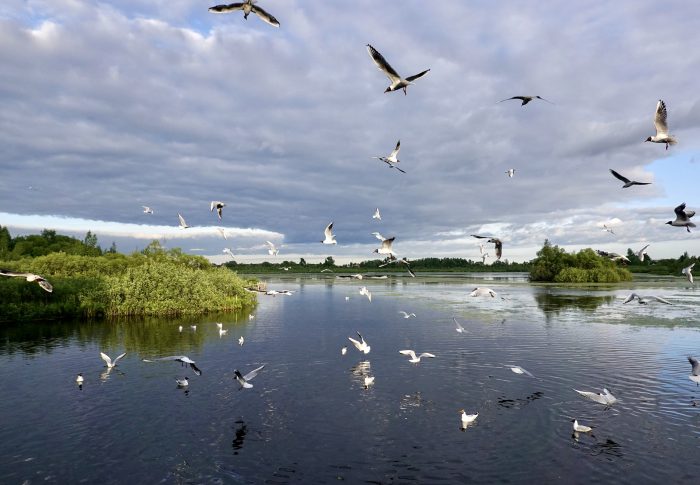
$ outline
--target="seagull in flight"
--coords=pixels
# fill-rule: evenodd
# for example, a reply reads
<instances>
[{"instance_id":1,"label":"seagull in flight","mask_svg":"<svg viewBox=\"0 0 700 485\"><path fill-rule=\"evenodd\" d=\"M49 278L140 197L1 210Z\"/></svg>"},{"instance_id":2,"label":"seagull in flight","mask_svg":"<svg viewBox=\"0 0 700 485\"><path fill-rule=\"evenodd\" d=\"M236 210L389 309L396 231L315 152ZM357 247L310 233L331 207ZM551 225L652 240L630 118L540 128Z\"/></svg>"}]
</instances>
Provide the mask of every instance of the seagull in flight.
<instances>
[{"instance_id":1,"label":"seagull in flight","mask_svg":"<svg viewBox=\"0 0 700 485\"><path fill-rule=\"evenodd\" d=\"M547 102L551 104L555 104L545 99L540 96L536 95L537 96L515 96L499 101L499 103L510 100L521 100L522 102L521 106L524 106L535 99L539 99Z\"/></svg>"},{"instance_id":2,"label":"seagull in flight","mask_svg":"<svg viewBox=\"0 0 700 485\"><path fill-rule=\"evenodd\" d=\"M613 261L621 261L625 263L629 263L631 262L627 257L614 252L609 252L600 250L596 250L596 253L602 257L605 257Z\"/></svg>"},{"instance_id":3,"label":"seagull in flight","mask_svg":"<svg viewBox=\"0 0 700 485\"><path fill-rule=\"evenodd\" d=\"M111 369L112 368L116 367L117 364L119 360L126 356L126 352L118 356L112 361L110 357L104 353L102 352L101 351L100 355L102 359L106 364L107 368Z\"/></svg>"},{"instance_id":4,"label":"seagull in flight","mask_svg":"<svg viewBox=\"0 0 700 485\"><path fill-rule=\"evenodd\" d=\"M585 391L581 391L573 389L578 393L588 399L598 403L603 404L607 406L614 404L617 400L608 390L604 388L602 393L598 393Z\"/></svg>"},{"instance_id":5,"label":"seagull in flight","mask_svg":"<svg viewBox=\"0 0 700 485\"><path fill-rule=\"evenodd\" d=\"M213 212L215 208L217 212L218 218L220 221L222 218L222 213L223 207L227 206L224 202L218 201L211 201L210 206L210 212Z\"/></svg>"},{"instance_id":6,"label":"seagull in flight","mask_svg":"<svg viewBox=\"0 0 700 485\"><path fill-rule=\"evenodd\" d=\"M498 295L492 289L483 287L476 287L469 295L469 296L473 297L492 296L490 297L494 298Z\"/></svg>"},{"instance_id":7,"label":"seagull in flight","mask_svg":"<svg viewBox=\"0 0 700 485\"><path fill-rule=\"evenodd\" d=\"M217 230L226 241L227 239L227 234L224 228L218 227L217 226Z\"/></svg>"},{"instance_id":8,"label":"seagull in flight","mask_svg":"<svg viewBox=\"0 0 700 485\"><path fill-rule=\"evenodd\" d=\"M31 273L17 273L5 270L0 270L0 276L13 277L17 277L24 278L28 282L35 282L43 289L47 292L51 293L53 290L53 286L44 278L38 275Z\"/></svg>"},{"instance_id":9,"label":"seagull in flight","mask_svg":"<svg viewBox=\"0 0 700 485\"><path fill-rule=\"evenodd\" d=\"M428 73L431 69L428 69L417 74L404 78L401 77L389 64L385 59L374 47L367 43L367 49L370 56L376 65L389 79L391 83L383 93L386 93L402 89L405 95L407 94L407 87L417 79Z\"/></svg>"},{"instance_id":10,"label":"seagull in flight","mask_svg":"<svg viewBox=\"0 0 700 485\"><path fill-rule=\"evenodd\" d=\"M416 318L416 314L414 313L408 313L404 311L398 311L398 313L402 314L404 319L408 319L412 317Z\"/></svg>"},{"instance_id":11,"label":"seagull in flight","mask_svg":"<svg viewBox=\"0 0 700 485\"><path fill-rule=\"evenodd\" d=\"M652 183L650 183L640 182L631 180L623 176L614 170L613 169L609 169L612 175L624 183L625 184L621 187L623 188L627 188L634 185L648 185Z\"/></svg>"},{"instance_id":12,"label":"seagull in flight","mask_svg":"<svg viewBox=\"0 0 700 485\"><path fill-rule=\"evenodd\" d=\"M379 265L380 268L385 267L390 264L404 264L411 277L416 277L415 272L411 269L409 260L405 257L399 259L390 257L388 261L384 263ZM377 239L384 240L379 233L372 233L377 235Z\"/></svg>"},{"instance_id":13,"label":"seagull in flight","mask_svg":"<svg viewBox=\"0 0 700 485\"><path fill-rule=\"evenodd\" d=\"M693 279L692 270L695 264L696 263L692 263L692 264L682 269L681 273L685 275L690 283L692 284L694 283Z\"/></svg>"},{"instance_id":14,"label":"seagull in flight","mask_svg":"<svg viewBox=\"0 0 700 485\"><path fill-rule=\"evenodd\" d=\"M265 364L255 369L243 376L238 369L234 370L235 377L237 381L238 381L242 388L252 388L253 386L249 381L256 377L259 372L265 367Z\"/></svg>"},{"instance_id":15,"label":"seagull in flight","mask_svg":"<svg viewBox=\"0 0 700 485\"><path fill-rule=\"evenodd\" d=\"M509 178L512 178L514 176L515 170L516 169L512 168L504 172L508 175Z\"/></svg>"},{"instance_id":16,"label":"seagull in flight","mask_svg":"<svg viewBox=\"0 0 700 485\"><path fill-rule=\"evenodd\" d=\"M388 157L372 157L373 159L377 159L387 164L391 168L395 168L401 172L406 173L405 171L399 168L396 164L400 163L400 161L397 157L400 150L400 139L396 145L394 149Z\"/></svg>"},{"instance_id":17,"label":"seagull in flight","mask_svg":"<svg viewBox=\"0 0 700 485\"><path fill-rule=\"evenodd\" d=\"M687 358L692 367L692 371L690 375L689 374L689 379L696 383L700 387L700 362L692 356L688 356Z\"/></svg>"},{"instance_id":18,"label":"seagull in flight","mask_svg":"<svg viewBox=\"0 0 700 485\"><path fill-rule=\"evenodd\" d=\"M419 363L421 359L421 358L425 357L430 358L435 358L436 356L434 354L430 353L421 353L420 355L416 356L415 352L412 350L400 350L399 353L410 357L409 362L414 363Z\"/></svg>"},{"instance_id":19,"label":"seagull in flight","mask_svg":"<svg viewBox=\"0 0 700 485\"><path fill-rule=\"evenodd\" d=\"M227 13L239 10L243 10L244 14L244 19L247 19L251 12L257 15L263 21L275 27L279 27L281 25L274 16L255 4L257 0L246 0L242 2L212 6L207 11L214 13Z\"/></svg>"},{"instance_id":20,"label":"seagull in flight","mask_svg":"<svg viewBox=\"0 0 700 485\"><path fill-rule=\"evenodd\" d=\"M603 224L603 226L602 230L611 234L611 235L615 235L615 233L612 228L609 227L605 224Z\"/></svg>"},{"instance_id":21,"label":"seagull in flight","mask_svg":"<svg viewBox=\"0 0 700 485\"><path fill-rule=\"evenodd\" d=\"M362 336L358 330L357 334L360 339L359 341L350 337L347 338L351 341L351 342L357 349L357 350L366 354L370 353L371 347L367 344Z\"/></svg>"},{"instance_id":22,"label":"seagull in flight","mask_svg":"<svg viewBox=\"0 0 700 485\"><path fill-rule=\"evenodd\" d=\"M671 305L671 303L663 298L657 296L651 295L641 296L635 293L631 293L625 300L623 304L633 301L634 299L638 300L639 304L648 304L651 300L656 301L665 304Z\"/></svg>"},{"instance_id":23,"label":"seagull in flight","mask_svg":"<svg viewBox=\"0 0 700 485\"><path fill-rule=\"evenodd\" d=\"M367 297L370 302L372 301L372 295L370 291L365 287L363 286L359 291L360 295L368 296Z\"/></svg>"},{"instance_id":24,"label":"seagull in flight","mask_svg":"<svg viewBox=\"0 0 700 485\"><path fill-rule=\"evenodd\" d=\"M189 228L191 226L188 226L183 216L179 213L178 212L179 226L180 228L185 229Z\"/></svg>"},{"instance_id":25,"label":"seagull in flight","mask_svg":"<svg viewBox=\"0 0 700 485\"><path fill-rule=\"evenodd\" d=\"M224 248L222 251L223 253L229 255L233 260L234 258L234 256L231 249L229 248Z\"/></svg>"},{"instance_id":26,"label":"seagull in flight","mask_svg":"<svg viewBox=\"0 0 700 485\"><path fill-rule=\"evenodd\" d=\"M696 225L689 220L695 215L695 211L685 211L686 204L682 203L681 205L677 206L674 210L677 218L673 221L669 221L665 223L675 227L686 227L687 232L691 232L689 227L696 227Z\"/></svg>"},{"instance_id":27,"label":"seagull in flight","mask_svg":"<svg viewBox=\"0 0 700 485\"><path fill-rule=\"evenodd\" d=\"M372 217L373 219L377 219L377 220L381 221L381 216L379 208L376 208L373 216Z\"/></svg>"},{"instance_id":28,"label":"seagull in flight","mask_svg":"<svg viewBox=\"0 0 700 485\"><path fill-rule=\"evenodd\" d=\"M511 371L517 374L522 375L526 375L530 377L534 377L534 375L520 366L510 365L506 365L506 367L510 368Z\"/></svg>"},{"instance_id":29,"label":"seagull in flight","mask_svg":"<svg viewBox=\"0 0 700 485\"><path fill-rule=\"evenodd\" d=\"M668 133L667 114L667 110L664 101L659 100L656 107L654 122L656 134L647 138L644 142L664 143L667 151L669 144L674 146L677 142L676 138Z\"/></svg>"},{"instance_id":30,"label":"seagull in flight","mask_svg":"<svg viewBox=\"0 0 700 485\"><path fill-rule=\"evenodd\" d=\"M202 373L200 369L195 365L195 361L186 356L171 356L154 359L143 359L143 362L169 361L176 361L189 366L193 370L196 375L201 376Z\"/></svg>"},{"instance_id":31,"label":"seagull in flight","mask_svg":"<svg viewBox=\"0 0 700 485\"><path fill-rule=\"evenodd\" d=\"M372 235L374 235L378 240L383 241L386 239L381 233L377 232L373 232Z\"/></svg>"},{"instance_id":32,"label":"seagull in flight","mask_svg":"<svg viewBox=\"0 0 700 485\"><path fill-rule=\"evenodd\" d=\"M465 333L467 332L463 326L459 323L455 317L453 317L453 320L456 326L456 328L455 330L459 333Z\"/></svg>"},{"instance_id":33,"label":"seagull in flight","mask_svg":"<svg viewBox=\"0 0 700 485\"><path fill-rule=\"evenodd\" d=\"M148 214L153 214L153 211L150 207L146 206L142 206L143 210L143 213Z\"/></svg>"},{"instance_id":34,"label":"seagull in flight","mask_svg":"<svg viewBox=\"0 0 700 485\"><path fill-rule=\"evenodd\" d=\"M395 254L392 249L392 245L396 237L392 237L384 240L382 242L381 248L377 248L372 252L384 255L388 255L393 258L397 257L396 256L396 252Z\"/></svg>"},{"instance_id":35,"label":"seagull in flight","mask_svg":"<svg viewBox=\"0 0 700 485\"><path fill-rule=\"evenodd\" d=\"M277 256L279 252L279 250L272 242L268 241L266 241L266 243L269 247L268 250L268 254L272 256Z\"/></svg>"},{"instance_id":36,"label":"seagull in flight","mask_svg":"<svg viewBox=\"0 0 700 485\"><path fill-rule=\"evenodd\" d=\"M333 245L337 244L337 240L336 242L335 237L332 233L333 223L332 221L325 229L324 232L324 236L325 236L324 240L320 241L320 242L324 244Z\"/></svg>"},{"instance_id":37,"label":"seagull in flight","mask_svg":"<svg viewBox=\"0 0 700 485\"><path fill-rule=\"evenodd\" d=\"M639 258L640 262L643 262L645 258L645 256L648 256L646 250L650 245L648 244L641 249L641 250L636 253L636 256Z\"/></svg>"},{"instance_id":38,"label":"seagull in flight","mask_svg":"<svg viewBox=\"0 0 700 485\"><path fill-rule=\"evenodd\" d=\"M483 239L487 239L489 243L493 243L495 245L496 259L500 260L502 256L502 247L503 245L501 240L497 238L490 236L483 236L472 234L471 236L476 238Z\"/></svg>"}]
</instances>

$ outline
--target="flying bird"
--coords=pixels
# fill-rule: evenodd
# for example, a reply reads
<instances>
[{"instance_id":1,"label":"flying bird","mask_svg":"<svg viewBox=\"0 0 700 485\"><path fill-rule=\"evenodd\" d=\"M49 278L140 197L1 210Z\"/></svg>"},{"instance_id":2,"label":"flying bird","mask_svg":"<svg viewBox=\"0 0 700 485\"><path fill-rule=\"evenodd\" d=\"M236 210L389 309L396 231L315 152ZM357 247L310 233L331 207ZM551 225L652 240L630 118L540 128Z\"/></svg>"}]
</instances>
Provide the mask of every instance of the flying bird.
<instances>
[{"instance_id":1,"label":"flying bird","mask_svg":"<svg viewBox=\"0 0 700 485\"><path fill-rule=\"evenodd\" d=\"M514 176L515 170L516 169L510 168L512 169L508 169L505 173L509 176L507 177L511 178Z\"/></svg>"},{"instance_id":2,"label":"flying bird","mask_svg":"<svg viewBox=\"0 0 700 485\"><path fill-rule=\"evenodd\" d=\"M669 145L675 145L677 142L676 138L668 133L667 114L666 104L661 100L659 100L656 107L654 122L656 134L647 138L644 142L662 143L666 145L666 151Z\"/></svg>"},{"instance_id":3,"label":"flying bird","mask_svg":"<svg viewBox=\"0 0 700 485\"><path fill-rule=\"evenodd\" d=\"M430 358L435 358L436 356L434 354L430 353L421 353L420 355L416 356L414 350L400 350L399 353L410 357L409 362L414 363L419 363L421 359L421 358L425 357Z\"/></svg>"},{"instance_id":4,"label":"flying bird","mask_svg":"<svg viewBox=\"0 0 700 485\"><path fill-rule=\"evenodd\" d=\"M213 212L215 208L216 209L219 221L220 220L222 219L222 212L223 208L227 205L223 202L219 201L211 201L210 206L210 212Z\"/></svg>"},{"instance_id":5,"label":"flying bird","mask_svg":"<svg viewBox=\"0 0 700 485\"><path fill-rule=\"evenodd\" d=\"M153 214L153 211L150 207L146 206L142 206L143 210L143 213L148 214Z\"/></svg>"},{"instance_id":6,"label":"flying bird","mask_svg":"<svg viewBox=\"0 0 700 485\"><path fill-rule=\"evenodd\" d=\"M253 386L249 381L256 377L259 372L263 369L265 365L263 365L246 374L247 375L242 375L239 370L236 369L234 372L236 380L238 381L242 388L252 388Z\"/></svg>"},{"instance_id":7,"label":"flying bird","mask_svg":"<svg viewBox=\"0 0 700 485\"><path fill-rule=\"evenodd\" d=\"M372 301L372 295L370 291L365 287L361 287L359 291L360 295L362 295L367 296L367 297L370 302Z\"/></svg>"},{"instance_id":8,"label":"flying bird","mask_svg":"<svg viewBox=\"0 0 700 485\"><path fill-rule=\"evenodd\" d=\"M268 254L272 256L277 256L279 252L279 250L272 242L268 241L266 241L266 243L269 247L268 250Z\"/></svg>"},{"instance_id":9,"label":"flying bird","mask_svg":"<svg viewBox=\"0 0 700 485\"><path fill-rule=\"evenodd\" d=\"M615 235L615 233L612 228L609 227L605 224L603 224L603 226L602 230L611 234L611 235Z\"/></svg>"},{"instance_id":10,"label":"flying bird","mask_svg":"<svg viewBox=\"0 0 700 485\"><path fill-rule=\"evenodd\" d=\"M182 363L183 365L187 365L193 370L196 375L201 376L202 373L200 369L195 365L195 361L186 356L170 356L154 359L143 359L143 362L169 361L176 361Z\"/></svg>"},{"instance_id":11,"label":"flying bird","mask_svg":"<svg viewBox=\"0 0 700 485\"><path fill-rule=\"evenodd\" d=\"M405 171L399 168L396 164L400 163L400 161L397 157L400 150L400 139L396 145L394 149L388 157L372 157L373 159L377 159L387 164L391 168L395 168L401 172L406 173Z\"/></svg>"},{"instance_id":12,"label":"flying bird","mask_svg":"<svg viewBox=\"0 0 700 485\"><path fill-rule=\"evenodd\" d=\"M691 232L689 227L696 227L696 225L689 220L695 215L695 211L685 211L686 204L683 203L674 209L676 215L676 219L665 223L675 227L686 227L687 232Z\"/></svg>"},{"instance_id":13,"label":"flying bird","mask_svg":"<svg viewBox=\"0 0 700 485\"><path fill-rule=\"evenodd\" d=\"M681 273L685 275L690 283L692 284L694 283L693 279L692 270L695 264L696 263L692 263L692 264L682 269Z\"/></svg>"},{"instance_id":14,"label":"flying bird","mask_svg":"<svg viewBox=\"0 0 700 485\"><path fill-rule=\"evenodd\" d=\"M476 287L469 295L469 296L473 297L492 296L490 297L494 298L498 295L492 289L483 287Z\"/></svg>"},{"instance_id":15,"label":"flying bird","mask_svg":"<svg viewBox=\"0 0 700 485\"><path fill-rule=\"evenodd\" d=\"M333 223L332 221L325 229L324 232L324 236L325 236L324 240L320 241L321 243L330 245L335 244L337 244L337 240L336 242L335 237L332 233Z\"/></svg>"},{"instance_id":16,"label":"flying bird","mask_svg":"<svg viewBox=\"0 0 700 485\"><path fill-rule=\"evenodd\" d=\"M371 347L367 344L362 336L358 330L357 334L360 339L359 341L350 337L347 338L351 341L351 342L357 349L357 350L366 354L370 353Z\"/></svg>"},{"instance_id":17,"label":"flying bird","mask_svg":"<svg viewBox=\"0 0 700 485\"><path fill-rule=\"evenodd\" d=\"M101 352L100 355L102 359L106 364L107 367L111 369L111 368L116 367L117 364L119 360L123 358L126 354L126 352L118 356L112 361L110 357L104 353Z\"/></svg>"},{"instance_id":18,"label":"flying bird","mask_svg":"<svg viewBox=\"0 0 700 485\"><path fill-rule=\"evenodd\" d=\"M578 393L584 397L595 402L608 406L613 404L618 401L608 390L604 388L602 393L598 393L585 391L581 391L573 389Z\"/></svg>"},{"instance_id":19,"label":"flying bird","mask_svg":"<svg viewBox=\"0 0 700 485\"><path fill-rule=\"evenodd\" d=\"M456 328L455 330L459 333L463 333L467 332L463 326L459 323L455 317L453 317L453 320L456 326Z\"/></svg>"},{"instance_id":20,"label":"flying bird","mask_svg":"<svg viewBox=\"0 0 700 485\"><path fill-rule=\"evenodd\" d=\"M625 263L630 263L631 261L626 257L617 253L604 251L600 250L596 250L597 254L601 256L601 257L605 257L613 261L621 261Z\"/></svg>"},{"instance_id":21,"label":"flying bird","mask_svg":"<svg viewBox=\"0 0 700 485\"><path fill-rule=\"evenodd\" d=\"M663 298L657 296L651 295L641 296L635 293L632 293L624 300L623 305L636 299L638 300L639 304L647 304L652 301L656 301L665 304L671 305L671 303Z\"/></svg>"},{"instance_id":22,"label":"flying bird","mask_svg":"<svg viewBox=\"0 0 700 485\"><path fill-rule=\"evenodd\" d=\"M381 221L381 216L379 208L376 208L373 216L372 217L373 219L377 219L377 220Z\"/></svg>"},{"instance_id":23,"label":"flying bird","mask_svg":"<svg viewBox=\"0 0 700 485\"><path fill-rule=\"evenodd\" d=\"M499 103L510 100L521 100L522 102L521 106L524 106L535 99L539 99L547 102L551 104L555 104L545 99L540 96L536 95L537 96L515 96L501 100Z\"/></svg>"},{"instance_id":24,"label":"flying bird","mask_svg":"<svg viewBox=\"0 0 700 485\"><path fill-rule=\"evenodd\" d=\"M374 235L378 240L383 241L386 239L381 233L377 232L373 232L372 235Z\"/></svg>"},{"instance_id":25,"label":"flying bird","mask_svg":"<svg viewBox=\"0 0 700 485\"><path fill-rule=\"evenodd\" d=\"M179 226L180 228L185 229L191 227L189 226L188 226L183 216L179 213L178 212Z\"/></svg>"},{"instance_id":26,"label":"flying bird","mask_svg":"<svg viewBox=\"0 0 700 485\"><path fill-rule=\"evenodd\" d=\"M692 367L692 371L690 375L689 374L689 379L696 383L700 387L700 362L692 356L688 356L687 358Z\"/></svg>"},{"instance_id":27,"label":"flying bird","mask_svg":"<svg viewBox=\"0 0 700 485\"><path fill-rule=\"evenodd\" d=\"M641 249L641 250L636 253L636 256L639 258L640 262L643 262L645 258L645 256L648 256L646 250L650 245L648 244Z\"/></svg>"},{"instance_id":28,"label":"flying bird","mask_svg":"<svg viewBox=\"0 0 700 485\"><path fill-rule=\"evenodd\" d=\"M234 256L231 249L229 248L224 248L222 251L223 253L229 255L233 260L234 258Z\"/></svg>"},{"instance_id":29,"label":"flying bird","mask_svg":"<svg viewBox=\"0 0 700 485\"><path fill-rule=\"evenodd\" d=\"M476 238L483 239L487 239L489 243L493 243L495 245L496 259L500 260L502 256L502 247L503 245L501 240L497 238L490 236L483 236L472 234L471 236Z\"/></svg>"},{"instance_id":30,"label":"flying bird","mask_svg":"<svg viewBox=\"0 0 700 485\"><path fill-rule=\"evenodd\" d=\"M218 227L217 228L218 231L224 239L227 240L227 234L225 230L225 229Z\"/></svg>"},{"instance_id":31,"label":"flying bird","mask_svg":"<svg viewBox=\"0 0 700 485\"><path fill-rule=\"evenodd\" d=\"M398 313L402 314L404 319L408 319L412 317L416 318L416 314L414 313L408 313L404 311L398 311Z\"/></svg>"},{"instance_id":32,"label":"flying bird","mask_svg":"<svg viewBox=\"0 0 700 485\"><path fill-rule=\"evenodd\" d=\"M623 188L627 188L634 185L648 185L652 183L650 183L640 182L631 180L623 176L614 170L613 169L609 169L612 175L624 183L625 184L621 187Z\"/></svg>"},{"instance_id":33,"label":"flying bird","mask_svg":"<svg viewBox=\"0 0 700 485\"><path fill-rule=\"evenodd\" d=\"M208 11L214 13L228 13L240 10L244 11L244 19L247 20L248 16L251 12L257 15L263 21L275 27L279 27L281 25L274 16L255 4L257 0L246 0L243 2L219 5L214 6L209 8Z\"/></svg>"},{"instance_id":34,"label":"flying bird","mask_svg":"<svg viewBox=\"0 0 700 485\"><path fill-rule=\"evenodd\" d=\"M511 365L507 365L508 368L513 372L520 375L526 375L530 377L534 377L534 375L520 366Z\"/></svg>"},{"instance_id":35,"label":"flying bird","mask_svg":"<svg viewBox=\"0 0 700 485\"><path fill-rule=\"evenodd\" d=\"M396 253L393 252L392 247L395 237L391 237L382 241L381 247L374 250L373 252L384 255L388 255L392 258L396 258Z\"/></svg>"},{"instance_id":36,"label":"flying bird","mask_svg":"<svg viewBox=\"0 0 700 485\"><path fill-rule=\"evenodd\" d=\"M592 428L588 426L580 425L576 419L572 419L573 424L573 428L574 432L578 432L587 433L592 431Z\"/></svg>"},{"instance_id":37,"label":"flying bird","mask_svg":"<svg viewBox=\"0 0 700 485\"><path fill-rule=\"evenodd\" d=\"M407 87L413 83L417 79L423 76L431 70L428 69L412 76L410 76L404 79L393 69L385 59L374 47L367 43L367 49L370 56L376 65L389 79L391 83L389 87L386 88L385 93L402 89L405 95L407 94Z\"/></svg>"},{"instance_id":38,"label":"flying bird","mask_svg":"<svg viewBox=\"0 0 700 485\"><path fill-rule=\"evenodd\" d=\"M380 268L385 267L390 264L404 264L411 277L416 277L415 272L411 269L409 260L405 257L400 259L390 258L389 261L379 265ZM379 233L372 233L377 235L377 239L384 240Z\"/></svg>"},{"instance_id":39,"label":"flying bird","mask_svg":"<svg viewBox=\"0 0 700 485\"><path fill-rule=\"evenodd\" d=\"M47 292L51 293L53 290L53 286L44 278L38 275L31 273L17 273L5 270L0 270L0 276L13 277L17 277L24 278L28 282L35 282L43 289Z\"/></svg>"}]
</instances>

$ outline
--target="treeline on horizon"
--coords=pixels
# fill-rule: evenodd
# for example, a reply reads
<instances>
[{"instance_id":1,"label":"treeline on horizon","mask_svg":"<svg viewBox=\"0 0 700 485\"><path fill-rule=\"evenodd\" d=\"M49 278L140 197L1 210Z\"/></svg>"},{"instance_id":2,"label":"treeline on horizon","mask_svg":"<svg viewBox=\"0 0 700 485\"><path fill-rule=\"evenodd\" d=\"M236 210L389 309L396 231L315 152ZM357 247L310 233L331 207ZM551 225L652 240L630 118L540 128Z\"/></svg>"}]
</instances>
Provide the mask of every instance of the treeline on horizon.
<instances>
[{"instance_id":1,"label":"treeline on horizon","mask_svg":"<svg viewBox=\"0 0 700 485\"><path fill-rule=\"evenodd\" d=\"M46 292L36 284L17 277L0 277L0 321L16 321L40 319L111 317L156 315L161 316L173 316L235 311L255 304L256 296L244 288L252 283L239 277L235 272L213 265L204 257L184 254L180 249L163 249L156 240L142 251L126 255L113 250L102 251L96 243L96 237L89 233L83 241L66 236L57 235L52 231L44 231L41 235L19 237L13 240L6 228L0 227L0 269L38 274L49 280L53 287L53 293Z\"/></svg>"}]
</instances>

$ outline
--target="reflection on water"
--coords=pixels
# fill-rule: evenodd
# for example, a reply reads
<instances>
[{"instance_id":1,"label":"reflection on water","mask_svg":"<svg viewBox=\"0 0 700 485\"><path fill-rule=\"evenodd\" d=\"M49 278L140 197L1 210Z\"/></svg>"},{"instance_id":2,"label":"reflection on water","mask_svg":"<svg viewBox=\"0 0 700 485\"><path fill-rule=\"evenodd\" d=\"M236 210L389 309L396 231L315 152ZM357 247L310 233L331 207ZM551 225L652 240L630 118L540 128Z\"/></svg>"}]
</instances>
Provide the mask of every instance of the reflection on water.
<instances>
[{"instance_id":1,"label":"reflection on water","mask_svg":"<svg viewBox=\"0 0 700 485\"><path fill-rule=\"evenodd\" d=\"M179 319L148 319L133 321L11 325L0 328L0 366L3 370L3 398L0 402L1 483L125 483L331 483L493 483L570 482L574 470L588 482L694 482L700 471L695 449L700 435L700 391L690 379L686 355L700 355L700 294L673 280L622 286L565 287L528 285L521 275L453 275L349 281L330 275L270 279L268 288L296 290L292 297L262 297L252 320L249 308L239 314ZM621 305L631 290L663 295L675 303L669 308ZM205 372L199 377L173 363L143 364L143 357L187 355ZM596 389L609 388L620 401L608 408L581 398L573 389ZM429 349L438 356L424 365L409 365L399 349ZM253 369L265 364L265 369L243 393L234 377L233 369ZM486 282L506 300L469 298L468 292ZM372 347L371 354L361 354L346 340L358 330ZM112 355L128 352L115 369L105 369L99 351ZM572 418L595 427L592 434L572 435ZM480 415L462 434L460 408ZM514 374L506 364L514 362L536 375L536 379ZM372 304L356 295L361 285L373 292ZM189 375L189 386L179 389L174 378ZM375 375L377 384L365 391L364 378ZM79 371L86 377L81 392L74 379ZM404 319L397 311L416 312L417 318ZM455 332L454 316L469 333ZM222 336L216 322L229 331Z\"/></svg>"}]
</instances>

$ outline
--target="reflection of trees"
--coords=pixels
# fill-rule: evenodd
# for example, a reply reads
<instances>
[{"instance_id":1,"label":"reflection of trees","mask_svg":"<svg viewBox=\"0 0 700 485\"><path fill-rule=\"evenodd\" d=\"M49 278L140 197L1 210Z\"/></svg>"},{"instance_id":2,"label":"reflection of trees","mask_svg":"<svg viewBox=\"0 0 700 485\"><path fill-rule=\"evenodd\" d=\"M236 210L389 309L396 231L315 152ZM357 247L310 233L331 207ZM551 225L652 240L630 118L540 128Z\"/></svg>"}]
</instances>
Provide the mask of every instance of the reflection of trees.
<instances>
[{"instance_id":1,"label":"reflection of trees","mask_svg":"<svg viewBox=\"0 0 700 485\"><path fill-rule=\"evenodd\" d=\"M544 288L535 288L535 300L539 309L544 312L547 317L553 314L558 314L563 311L572 310L579 310L585 312L592 312L602 305L611 303L615 300L615 295L596 295L568 293L560 293L555 290Z\"/></svg>"},{"instance_id":2,"label":"reflection of trees","mask_svg":"<svg viewBox=\"0 0 700 485\"><path fill-rule=\"evenodd\" d=\"M236 421L237 427L235 430L235 435L232 441L232 447L234 451L234 455L237 455L240 449L242 449L243 445L247 432L247 427L244 421Z\"/></svg>"},{"instance_id":3,"label":"reflection of trees","mask_svg":"<svg viewBox=\"0 0 700 485\"><path fill-rule=\"evenodd\" d=\"M215 322L224 322L225 328L247 325L250 307L236 312L208 315L204 317L175 318L153 317L121 319L107 321L97 320L78 322L55 321L49 322L30 322L2 326L0 330L0 354L12 354L18 352L29 354L50 353L54 348L74 344L80 347L94 345L101 349L115 349L144 356L158 356L182 353L184 349L200 349L207 340L219 340L219 335ZM192 323L197 325L197 331L190 330ZM177 329L181 324L183 328L182 334Z\"/></svg>"}]
</instances>

